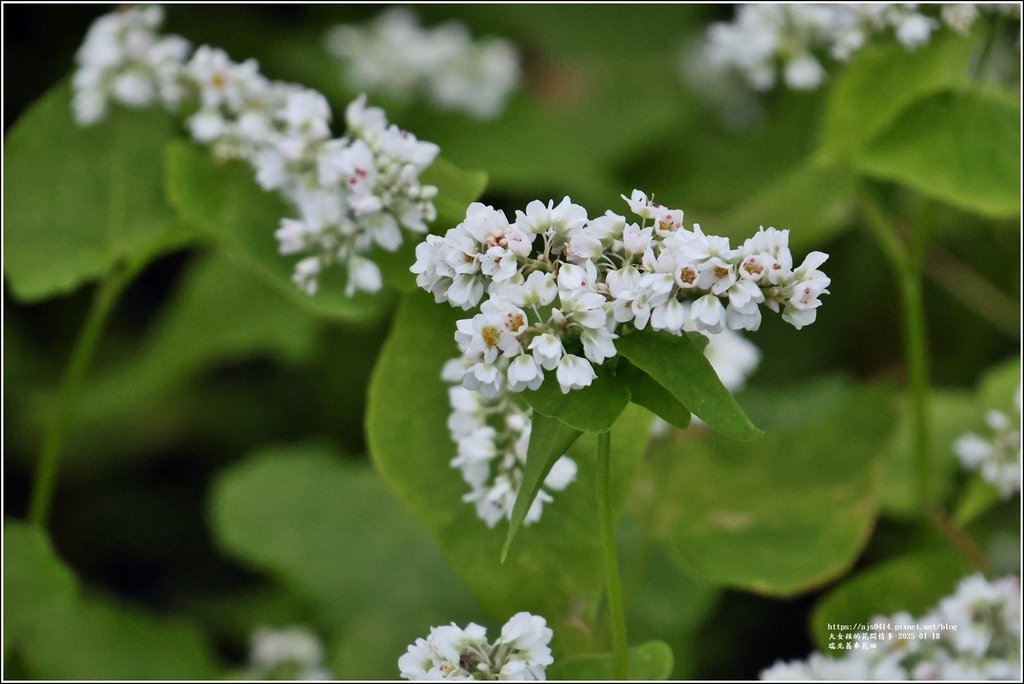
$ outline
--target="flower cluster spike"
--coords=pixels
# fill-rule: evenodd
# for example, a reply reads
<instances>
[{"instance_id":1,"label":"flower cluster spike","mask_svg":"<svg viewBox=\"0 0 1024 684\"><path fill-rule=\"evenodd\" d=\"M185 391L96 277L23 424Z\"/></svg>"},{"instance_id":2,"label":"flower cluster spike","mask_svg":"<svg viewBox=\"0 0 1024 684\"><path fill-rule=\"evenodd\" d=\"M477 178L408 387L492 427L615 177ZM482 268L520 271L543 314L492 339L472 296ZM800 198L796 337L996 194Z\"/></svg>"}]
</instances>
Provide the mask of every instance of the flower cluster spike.
<instances>
[{"instance_id":1,"label":"flower cluster spike","mask_svg":"<svg viewBox=\"0 0 1024 684\"><path fill-rule=\"evenodd\" d=\"M616 356L615 339L629 330L653 329L679 335L689 326L711 334L726 329L758 330L762 319L761 306L777 313L798 329L813 322L830 280L819 268L828 255L813 251L795 268L786 231L765 227L733 249L728 239L704 233L697 223L690 229L683 227L683 211L657 205L639 190L624 198L637 221L609 211L595 219L567 197L558 204L533 201L510 222L503 212L477 202L469 206L465 220L442 236L430 235L417 246L413 271L421 288L433 294L436 300L468 311L480 304L480 313L457 322L455 338L462 353L462 385L491 399L506 389L515 392L541 387L546 371L553 372L563 394L590 385L596 377L595 367Z\"/></svg>"},{"instance_id":2,"label":"flower cluster spike","mask_svg":"<svg viewBox=\"0 0 1024 684\"><path fill-rule=\"evenodd\" d=\"M1018 386L1014 397L1015 412L1012 416L995 409L988 410L984 418L990 433L986 436L971 432L960 436L954 443L954 449L963 467L969 470L978 470L984 479L998 489L1005 499L1021 490L1022 453L1021 434L1021 386Z\"/></svg>"},{"instance_id":3,"label":"flower cluster spike","mask_svg":"<svg viewBox=\"0 0 1024 684\"><path fill-rule=\"evenodd\" d=\"M492 643L487 639L486 628L471 622L465 629L453 624L432 628L427 639L417 639L399 659L398 664L402 678L410 680L514 680L537 681L544 680L546 667L553 662L549 645L553 633L543 617L519 611L502 628L500 637Z\"/></svg>"},{"instance_id":4,"label":"flower cluster spike","mask_svg":"<svg viewBox=\"0 0 1024 684\"><path fill-rule=\"evenodd\" d=\"M708 29L706 42L696 59L713 72L737 72L754 90L767 90L775 86L780 71L786 86L796 90L815 89L825 80L826 72L819 59L824 54L838 61L847 61L875 36L892 31L899 43L911 51L929 42L933 33L944 25L961 34L967 33L981 12L1002 12L1020 17L1020 5L1016 3L992 4L944 4L933 16L916 3L765 3L740 5L732 22L715 22Z\"/></svg>"},{"instance_id":5,"label":"flower cluster spike","mask_svg":"<svg viewBox=\"0 0 1024 684\"><path fill-rule=\"evenodd\" d=\"M262 75L255 60L236 63L221 49L203 45L189 57L189 43L179 36L162 36L158 33L163 15L159 6L125 8L96 20L76 56L78 69L74 77L74 113L81 126L103 119L112 103L138 108L159 102L174 111L190 106L194 111L185 121L194 141L211 146L217 157L246 160L253 168L257 182L266 190L279 192L297 214L281 220L276 235L282 255L307 255L295 264L294 281L309 294L316 293L320 272L331 264L344 264L349 272L345 293L381 290L383 277L377 265L367 256L375 246L394 252L403 242L403 229L422 234L437 214L433 202L438 188L420 183L419 176L436 158L439 148L389 124L383 109L367 106L363 95L346 107L347 136L331 138L331 110L324 95L296 84L271 80Z\"/></svg>"},{"instance_id":6,"label":"flower cluster spike","mask_svg":"<svg viewBox=\"0 0 1024 684\"><path fill-rule=\"evenodd\" d=\"M762 680L861 680L1020 680L1021 600L1019 578L1011 576L992 582L978 573L962 580L953 594L943 599L928 613L916 618L906 611L891 616L874 618L869 622L877 629L830 642L836 650L842 650L842 657L837 658L821 653L814 653L805 661L779 662L761 673Z\"/></svg>"}]
</instances>

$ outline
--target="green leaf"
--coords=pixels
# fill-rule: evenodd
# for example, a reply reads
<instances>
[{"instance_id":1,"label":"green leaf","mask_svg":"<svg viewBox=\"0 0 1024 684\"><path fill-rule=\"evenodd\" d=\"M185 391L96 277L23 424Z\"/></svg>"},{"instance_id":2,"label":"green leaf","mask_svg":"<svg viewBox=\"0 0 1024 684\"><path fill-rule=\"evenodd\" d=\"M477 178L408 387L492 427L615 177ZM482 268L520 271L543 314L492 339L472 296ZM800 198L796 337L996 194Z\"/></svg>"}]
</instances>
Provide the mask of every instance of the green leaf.
<instances>
[{"instance_id":1,"label":"green leaf","mask_svg":"<svg viewBox=\"0 0 1024 684\"><path fill-rule=\"evenodd\" d=\"M98 679L102 680L179 679L212 679L224 676L221 667L215 663L211 650L201 635L192 625L180 620L153 616L109 600L86 597L53 619L36 623L27 638L22 652L26 664L34 676L43 679Z\"/></svg>"},{"instance_id":2,"label":"green leaf","mask_svg":"<svg viewBox=\"0 0 1024 684\"><path fill-rule=\"evenodd\" d=\"M832 411L819 420L788 431L771 433L751 448L738 449L735 442L709 432L700 440L662 440L654 449L677 461L678 476L666 476L673 484L669 500L674 502L675 521L666 522L675 549L690 568L712 583L777 596L790 596L822 584L847 571L868 541L877 515L877 455L887 440L892 424L890 391L885 388L867 388L847 393Z\"/></svg>"},{"instance_id":3,"label":"green leaf","mask_svg":"<svg viewBox=\"0 0 1024 684\"><path fill-rule=\"evenodd\" d=\"M30 524L19 522L5 522L3 535L4 563L4 600L3 613L5 649L23 640L25 634L36 621L50 619L75 601L78 589L77 581L73 574L55 555L49 540L44 532Z\"/></svg>"},{"instance_id":4,"label":"green leaf","mask_svg":"<svg viewBox=\"0 0 1024 684\"><path fill-rule=\"evenodd\" d=\"M437 234L444 234L448 228L453 228L464 220L468 206L482 195L487 185L488 179L487 173L482 171L464 171L439 156L423 173L420 177L421 184L434 185L439 189L435 202L438 216L434 223Z\"/></svg>"},{"instance_id":5,"label":"green leaf","mask_svg":"<svg viewBox=\"0 0 1024 684\"><path fill-rule=\"evenodd\" d=\"M618 376L628 386L630 394L630 400L634 403L644 407L675 427L685 429L690 425L691 414L671 393L645 373L631 364L625 363L620 366Z\"/></svg>"},{"instance_id":6,"label":"green leaf","mask_svg":"<svg viewBox=\"0 0 1024 684\"><path fill-rule=\"evenodd\" d=\"M396 659L406 645L425 635L431 625L480 620L480 611L467 590L451 570L425 530L405 512L369 468L344 461L326 449L309 446L270 449L254 455L217 477L210 503L212 526L221 545L238 559L267 572L308 599L332 630L344 638L357 638L364 621L378 615L386 621L375 651L335 672L338 677L394 677Z\"/></svg>"},{"instance_id":7,"label":"green leaf","mask_svg":"<svg viewBox=\"0 0 1024 684\"><path fill-rule=\"evenodd\" d=\"M554 464L572 445L582 433L557 419L548 417L536 412L533 415L526 463L523 469L523 478L510 519L508 532L501 556L502 563L506 560L509 549L544 481Z\"/></svg>"},{"instance_id":8,"label":"green leaf","mask_svg":"<svg viewBox=\"0 0 1024 684\"><path fill-rule=\"evenodd\" d=\"M929 437L931 446L930 475L932 482L930 489L934 494L935 502L941 501L953 486L958 466L952 446L956 438L969 429L978 413L976 400L967 392L955 390L933 389L929 399L931 416ZM914 421L910 397L902 395L897 398L895 414L897 425L888 444L882 449L883 478L880 490L882 508L888 516L902 519L915 517L921 512L917 502L918 478L913 459Z\"/></svg>"},{"instance_id":9,"label":"green leaf","mask_svg":"<svg viewBox=\"0 0 1024 684\"><path fill-rule=\"evenodd\" d=\"M160 156L165 142L174 135L173 119L163 112L116 110L102 123L83 128L72 120L71 89L65 82L51 89L25 113L4 139L4 269L15 297L26 302L71 292L84 282L99 278L121 263L141 266L159 252L187 241L187 234L175 223L175 217L164 196Z\"/></svg>"},{"instance_id":10,"label":"green leaf","mask_svg":"<svg viewBox=\"0 0 1024 684\"><path fill-rule=\"evenodd\" d=\"M994 217L1013 217L1019 215L1020 195L1020 108L1017 100L999 92L972 88L939 92L913 102L856 157L856 167L864 173L905 184L927 195L961 208Z\"/></svg>"},{"instance_id":11,"label":"green leaf","mask_svg":"<svg viewBox=\"0 0 1024 684\"><path fill-rule=\"evenodd\" d=\"M563 394L553 372L548 372L545 382L536 390L528 390L520 394L537 412L556 419L578 430L593 433L607 432L615 422L629 401L629 389L606 367L602 369L590 386Z\"/></svg>"},{"instance_id":12,"label":"green leaf","mask_svg":"<svg viewBox=\"0 0 1024 684\"><path fill-rule=\"evenodd\" d=\"M826 652L830 633L835 634L836 630L827 628L829 624L869 624L873 617L890 617L898 611L907 611L916 616L934 607L940 599L952 592L960 579L970 572L970 567L955 549L943 548L912 552L875 565L852 576L827 593L815 606L810 621L813 639L820 649Z\"/></svg>"},{"instance_id":13,"label":"green leaf","mask_svg":"<svg viewBox=\"0 0 1024 684\"><path fill-rule=\"evenodd\" d=\"M428 293L418 292L404 297L376 366L369 393L367 433L371 454L379 473L415 516L425 522L439 541L450 563L496 620L503 621L522 609L546 616L555 632L554 648L557 653L595 651L604 621L593 627L588 624L603 592L604 582L600 531L596 517L596 436L577 440L568 453L578 464L578 478L544 507L542 522L522 528L516 538L514 551L503 565L499 557L506 536L503 528L491 529L476 516L474 505L461 501L468 489L459 472L448 464L457 453L446 426L450 410L446 386L440 380L442 365L459 353L453 339L455 320L467 314L436 304ZM612 431L612 505L621 504L646 445L651 415L637 407L627 407Z\"/></svg>"},{"instance_id":14,"label":"green leaf","mask_svg":"<svg viewBox=\"0 0 1024 684\"><path fill-rule=\"evenodd\" d=\"M736 235L742 230L745 237L755 232L758 226L769 225L782 229L790 229L790 246L796 251L819 247L849 224L849 210L855 191L856 174L841 166L831 166L808 160L753 194L723 215L702 221L704 225L720 226Z\"/></svg>"},{"instance_id":15,"label":"green leaf","mask_svg":"<svg viewBox=\"0 0 1024 684\"><path fill-rule=\"evenodd\" d=\"M275 193L263 191L256 183L252 169L240 161L218 163L209 151L185 141L175 141L167 146L165 154L168 196L183 220L206 231L223 246L229 256L290 298L293 303L316 315L355 322L369 320L382 316L392 301L388 292L369 293L361 292L350 298L344 294L345 275L341 267L326 268L320 278L319 291L310 297L291 281L296 257L281 255L274 234L281 220L293 213Z\"/></svg>"},{"instance_id":16,"label":"green leaf","mask_svg":"<svg viewBox=\"0 0 1024 684\"><path fill-rule=\"evenodd\" d=\"M688 335L676 336L661 332L646 331L638 334L622 336L615 343L620 354L666 389L691 412L699 417L711 427L735 439L750 440L760 437L763 433L750 422L729 391L723 385L701 350Z\"/></svg>"},{"instance_id":17,"label":"green leaf","mask_svg":"<svg viewBox=\"0 0 1024 684\"><path fill-rule=\"evenodd\" d=\"M820 151L823 157L833 160L840 160L854 155L888 125L900 112L917 99L950 86L965 83L968 79L966 69L974 43L957 35L938 36L927 45L910 52L895 41L873 43L865 46L838 75L830 89Z\"/></svg>"},{"instance_id":18,"label":"green leaf","mask_svg":"<svg viewBox=\"0 0 1024 684\"><path fill-rule=\"evenodd\" d=\"M571 656L554 662L547 670L547 677L552 680L575 680L579 681L612 680L617 679L614 672L614 653L598 653ZM670 678L673 666L673 657L671 648L662 641L651 641L629 649L629 672L631 680L661 681Z\"/></svg>"},{"instance_id":19,"label":"green leaf","mask_svg":"<svg viewBox=\"0 0 1024 684\"><path fill-rule=\"evenodd\" d=\"M5 576L4 629L5 645L13 645L32 677L43 679L208 679L220 676L219 668L201 634L191 625L179 620L155 617L108 599L81 595L75 576L56 556L44 533L28 524L9 522L4 525Z\"/></svg>"}]
</instances>

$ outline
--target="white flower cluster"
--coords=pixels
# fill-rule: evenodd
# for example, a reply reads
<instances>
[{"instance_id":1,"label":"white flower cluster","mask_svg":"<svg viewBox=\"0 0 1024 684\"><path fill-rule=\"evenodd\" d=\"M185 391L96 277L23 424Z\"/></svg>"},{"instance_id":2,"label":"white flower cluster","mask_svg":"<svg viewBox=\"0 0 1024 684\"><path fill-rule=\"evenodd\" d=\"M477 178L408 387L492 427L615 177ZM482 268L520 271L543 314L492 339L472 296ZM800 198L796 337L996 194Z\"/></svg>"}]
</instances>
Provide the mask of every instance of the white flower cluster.
<instances>
[{"instance_id":1,"label":"white flower cluster","mask_svg":"<svg viewBox=\"0 0 1024 684\"><path fill-rule=\"evenodd\" d=\"M347 294L382 289L380 268L365 255L376 246L394 252L403 241L402 228L423 234L437 214L433 202L437 188L419 183L419 174L434 161L439 148L389 124L382 109L367 106L363 96L346 108L347 137L331 138L331 109L322 94L295 84L273 81L262 75L255 59L236 64L220 49L201 45L188 60L188 43L178 36L161 37L156 33L163 16L159 7L128 8L100 18L90 30L78 55L74 102L78 120L84 125L102 118L111 100L135 106L152 104L158 92L163 103L175 106L187 99L197 107L186 123L195 141L212 146L218 157L243 159L251 164L261 188L279 192L294 208L298 216L282 219L276 234L282 254L309 254L296 264L294 279L309 294L315 293L322 268L338 262L348 266Z\"/></svg>"},{"instance_id":2,"label":"white flower cluster","mask_svg":"<svg viewBox=\"0 0 1024 684\"><path fill-rule=\"evenodd\" d=\"M716 22L710 26L700 62L715 72L737 71L755 90L766 90L774 87L780 70L785 84L796 91L818 88L827 75L819 59L824 54L838 61L846 61L872 37L892 30L899 42L910 51L930 41L933 32L944 24L960 33L967 33L981 11L1009 11L1018 5L945 4L938 13L941 20L923 12L916 3L885 3L869 4L768 3L740 5L732 22Z\"/></svg>"},{"instance_id":3,"label":"white flower cluster","mask_svg":"<svg viewBox=\"0 0 1024 684\"><path fill-rule=\"evenodd\" d=\"M278 629L263 626L253 633L250 642L249 671L244 674L253 679L273 679L319 681L328 681L334 679L332 673L323 667L323 647L319 639L309 629L299 626Z\"/></svg>"},{"instance_id":4,"label":"white flower cluster","mask_svg":"<svg viewBox=\"0 0 1024 684\"><path fill-rule=\"evenodd\" d=\"M553 635L544 618L525 612L515 614L502 628L501 635L493 644L488 641L485 628L472 622L464 630L454 624L432 628L427 639L417 639L399 659L398 664L403 679L414 680L506 680L537 681L544 680L546 667L553 662L549 643Z\"/></svg>"},{"instance_id":5,"label":"white flower cluster","mask_svg":"<svg viewBox=\"0 0 1024 684\"><path fill-rule=\"evenodd\" d=\"M382 13L366 25L337 25L328 32L326 42L327 50L341 62L345 79L353 87L404 101L423 95L440 109L462 111L478 118L492 118L502 111L510 94L517 86L520 73L518 52L507 40L492 38L475 43L464 25L455 21L449 21L429 30L420 25L415 14L405 8L394 8Z\"/></svg>"},{"instance_id":6,"label":"white flower cluster","mask_svg":"<svg viewBox=\"0 0 1024 684\"><path fill-rule=\"evenodd\" d=\"M679 336L688 324L702 332L759 328L762 304L799 329L813 322L830 279L818 269L828 256L814 251L795 269L785 229L763 228L737 248L730 248L729 239L705 234L696 223L691 230L683 227L683 211L659 206L637 189L626 199L639 224L611 212L590 220L585 209L566 197L561 203L533 201L510 223L504 213L479 203L470 204L465 220L442 236L431 235L417 246L413 271L420 287L434 294L436 300L469 310L487 296L476 316L458 321L455 338L463 354L463 385L491 399L507 388L514 393L541 386L545 370L553 371L563 393L589 386L596 376L593 366L617 355L614 339L628 328L663 330Z\"/></svg>"},{"instance_id":7,"label":"white flower cluster","mask_svg":"<svg viewBox=\"0 0 1024 684\"><path fill-rule=\"evenodd\" d=\"M876 646L845 651L843 657L835 658L816 652L806 661L780 662L760 673L763 680L961 680L1020 679L1021 603L1019 578L1011 576L992 582L977 574L962 580L953 595L945 598L926 615L916 618L905 612L886 618L873 618L871 624L886 624L888 629L875 633L886 638L854 640L854 643ZM928 632L929 638L901 639L895 635L900 632ZM931 638L932 633L938 633L939 638Z\"/></svg>"},{"instance_id":8,"label":"white flower cluster","mask_svg":"<svg viewBox=\"0 0 1024 684\"><path fill-rule=\"evenodd\" d=\"M999 490L1003 497L1007 498L1021 490L1022 459L1021 430L1021 387L1018 386L1014 398L1016 412L1012 417L1001 411L993 409L986 413L986 422L990 430L988 437L973 433L967 433L959 437L954 443L954 449L962 465L967 469L980 471L983 478Z\"/></svg>"},{"instance_id":9,"label":"white flower cluster","mask_svg":"<svg viewBox=\"0 0 1024 684\"><path fill-rule=\"evenodd\" d=\"M509 519L522 482L532 424L532 409L521 406L510 392L503 391L489 398L476 391L456 386L448 388L451 410L447 423L452 440L457 446L457 455L451 462L452 467L459 469L471 490L462 498L465 502L474 504L478 516L492 529L502 520ZM522 523L528 525L541 519L544 504L553 501L550 491L562 491L572 483L577 473L577 464L565 454L555 462ZM464 374L461 357L447 363L442 377L450 382L459 383Z\"/></svg>"},{"instance_id":10,"label":"white flower cluster","mask_svg":"<svg viewBox=\"0 0 1024 684\"><path fill-rule=\"evenodd\" d=\"M133 9L126 9L103 16L93 23L75 57L78 67L73 79L74 94L73 109L77 122L82 125L92 124L104 118L112 102L134 108L150 106L159 99L165 106L173 109L180 105L187 93L179 77L190 47L188 41L178 36L160 37L157 32L163 20L163 10L156 6Z\"/></svg>"}]
</instances>

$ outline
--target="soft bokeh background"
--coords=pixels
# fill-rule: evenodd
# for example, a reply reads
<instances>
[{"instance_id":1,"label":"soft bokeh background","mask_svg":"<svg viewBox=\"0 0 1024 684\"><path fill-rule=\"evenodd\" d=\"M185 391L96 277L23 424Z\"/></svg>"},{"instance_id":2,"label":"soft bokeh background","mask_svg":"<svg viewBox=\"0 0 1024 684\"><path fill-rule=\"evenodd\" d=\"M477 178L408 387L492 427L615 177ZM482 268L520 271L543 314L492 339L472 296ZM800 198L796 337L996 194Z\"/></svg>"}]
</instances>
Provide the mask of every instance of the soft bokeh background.
<instances>
[{"instance_id":1,"label":"soft bokeh background","mask_svg":"<svg viewBox=\"0 0 1024 684\"><path fill-rule=\"evenodd\" d=\"M533 199L571 197L595 214L625 208L618 195L641 187L707 230L741 239L762 224L791 228L797 259L812 248L828 251L832 289L814 325L799 332L770 316L752 338L763 359L739 401L770 436L743 445L693 429L659 441L637 468L620 532L633 640L664 639L674 649L676 678L748 678L780 658L804 657L813 647L811 611L842 578L885 561L919 554L910 571L941 597L966 570L954 546L912 510L899 300L892 273L858 213L852 176L808 167L818 147L830 91L769 93L758 98L759 115L738 131L680 79L679 52L713 20L731 17L729 6L444 6L415 7L426 25L457 17L475 34L507 37L523 51L524 82L503 116L489 121L379 100L394 121L441 147L444 158L464 169L483 169L491 178L483 200L510 213ZM70 431L50 526L53 547L84 588L73 604L25 633L5 627L7 677L208 676L243 663L251 630L261 624L310 624L327 642L327 664L340 677L395 677L394 663L405 645L437 623L475 619L497 627L512 613L491 597L473 598L466 564L443 554L474 549L431 537L436 521L412 514L369 464L364 426L369 379L391 325L391 311L357 323L313 315L207 245L161 255L123 294L104 337ZM1013 365L976 393L989 369L1019 358L1020 218L983 217L939 203L925 289L935 397L934 452L947 508L954 508L968 479L957 471L949 444L960 432L980 428L982 412L1020 373ZM25 518L36 457L60 379L92 294L89 286L31 303L15 300L4 281L4 520ZM319 88L339 112L354 95L320 45L327 26L373 17L381 6L169 6L166 30L222 47L237 59L256 57L266 75ZM34 100L67 76L86 28L106 7L5 6L5 132ZM990 509L970 529L989 554L992 572L1018 571L1018 498ZM893 184L868 182L902 223L917 212L923 197ZM585 626L555 649L607 649L606 636ZM38 537L5 554L6 574L29 552L47 555ZM429 453L454 453L441 424ZM394 431L403 431L402 388L396 388Z\"/></svg>"}]
</instances>

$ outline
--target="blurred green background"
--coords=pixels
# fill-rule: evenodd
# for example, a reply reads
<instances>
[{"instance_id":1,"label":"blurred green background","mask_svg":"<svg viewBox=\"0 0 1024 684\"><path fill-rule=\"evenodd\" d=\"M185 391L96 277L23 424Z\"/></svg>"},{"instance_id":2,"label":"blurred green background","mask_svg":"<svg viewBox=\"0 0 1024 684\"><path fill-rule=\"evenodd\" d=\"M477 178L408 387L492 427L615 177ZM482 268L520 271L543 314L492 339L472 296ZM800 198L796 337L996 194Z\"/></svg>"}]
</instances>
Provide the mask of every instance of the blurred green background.
<instances>
[{"instance_id":1,"label":"blurred green background","mask_svg":"<svg viewBox=\"0 0 1024 684\"><path fill-rule=\"evenodd\" d=\"M857 187L868 186L902 226L929 200L937 208L924 288L935 391L934 457L946 506L954 508L969 478L957 472L949 443L961 432L979 428L986 401L1005 401L979 385L991 368L1019 358L1020 216L981 216L880 179L858 180L848 167L811 164L835 112L828 87L808 94L780 91L760 96L758 121L743 131L732 127L679 77L679 50L715 20L731 17L731 6L444 6L416 6L425 25L457 17L475 34L505 36L522 49L524 81L502 117L489 121L379 100L394 122L439 145L448 162L490 175L483 201L512 213L532 199L569 196L595 214L624 208L618 195L640 187L711 232L742 239L762 224L791 229L796 259L813 249L827 251L831 291L814 325L798 332L771 316L752 338L763 359L739 401L769 436L759 443L739 445L694 429L658 442L637 466L620 530L632 639L663 639L673 648L676 678L750 678L779 658L803 657L815 646L810 625L814 608L840 578L918 553L908 575L932 567L918 610L964 571L954 546L912 511L900 308L894 277L858 210ZM390 306L360 320L326 316L301 307L212 246L199 244L162 253L125 291L105 332L70 429L51 519L52 547L78 580L57 572L41 536L13 526L5 537L5 576L35 578L28 613L50 611L48 619L4 622L8 677L205 677L243 663L251 630L259 624L310 623L327 642L327 664L341 677L397 677L396 657L431 625L473 619L498 627L507 616L465 582L467 570L407 507L370 468L364 427L369 379L393 320ZM90 287L20 302L4 280L4 520L25 518L41 434L53 411L57 387L92 295ZM339 113L353 96L320 44L332 23L369 19L382 6L182 6L168 6L165 30L226 49L236 59L256 57L266 75L319 88ZM5 5L5 133L32 102L71 73L74 53L92 20L109 7ZM1014 499L971 522L995 569L1014 571L1017 561L999 550L1020 543ZM705 525L701 514L726 506L756 521L747 538ZM565 638L556 651L608 647L603 634ZM454 455L441 423L432 450ZM990 382L1004 387L1020 373L1014 364Z\"/></svg>"}]
</instances>

